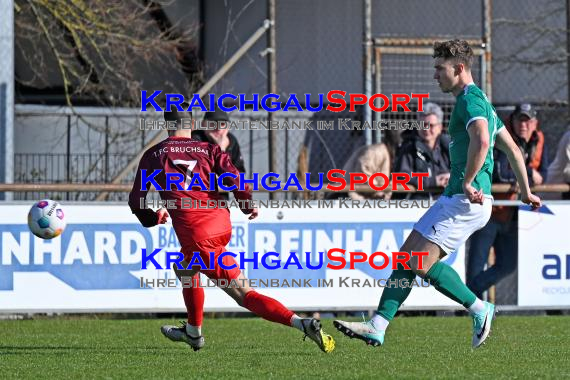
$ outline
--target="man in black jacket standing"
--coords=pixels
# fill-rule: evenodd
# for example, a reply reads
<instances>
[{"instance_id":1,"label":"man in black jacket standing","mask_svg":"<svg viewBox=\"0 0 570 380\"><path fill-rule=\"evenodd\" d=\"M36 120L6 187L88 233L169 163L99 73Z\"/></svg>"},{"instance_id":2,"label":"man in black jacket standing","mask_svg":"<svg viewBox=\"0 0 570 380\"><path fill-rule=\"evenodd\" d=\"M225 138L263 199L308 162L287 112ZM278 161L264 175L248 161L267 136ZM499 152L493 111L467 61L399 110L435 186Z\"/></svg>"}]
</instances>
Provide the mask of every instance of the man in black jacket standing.
<instances>
[{"instance_id":1,"label":"man in black jacket standing","mask_svg":"<svg viewBox=\"0 0 570 380\"><path fill-rule=\"evenodd\" d=\"M420 130L409 139L405 140L399 148L397 153L393 172L402 172L407 173L418 172L429 173L428 177L423 180L423 187L446 187L450 174L449 146L450 140L448 135L442 134L443 126L443 111L436 103L426 103L424 106L424 111L421 115L421 120L428 124L430 129ZM419 192L411 194L411 199L416 199L429 198L431 194ZM417 188L417 178L413 178L410 183ZM415 179L416 183L412 183Z\"/></svg>"},{"instance_id":2,"label":"man in black jacket standing","mask_svg":"<svg viewBox=\"0 0 570 380\"><path fill-rule=\"evenodd\" d=\"M230 156L235 167L241 172L246 173L245 166L238 141L234 135L230 133L228 128L229 118L228 114L220 109L216 108L215 111L206 113L202 122L202 129L193 131L192 138L200 141L204 141L219 145L222 151L227 152Z\"/></svg>"}]
</instances>

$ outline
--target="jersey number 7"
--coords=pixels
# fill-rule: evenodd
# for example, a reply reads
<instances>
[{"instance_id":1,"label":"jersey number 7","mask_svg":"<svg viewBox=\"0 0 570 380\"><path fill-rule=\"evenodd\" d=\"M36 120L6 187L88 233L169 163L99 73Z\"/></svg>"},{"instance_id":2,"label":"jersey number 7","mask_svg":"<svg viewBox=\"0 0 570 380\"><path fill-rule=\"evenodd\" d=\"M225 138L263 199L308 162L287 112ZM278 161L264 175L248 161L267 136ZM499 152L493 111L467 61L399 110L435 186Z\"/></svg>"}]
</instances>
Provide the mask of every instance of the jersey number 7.
<instances>
[{"instance_id":1,"label":"jersey number 7","mask_svg":"<svg viewBox=\"0 0 570 380\"><path fill-rule=\"evenodd\" d=\"M185 189L188 189L188 187L191 182L193 174L193 170L197 163L197 161L195 160L189 160L191 161L185 160L181 160L177 159L172 161L174 165L187 166L186 175L185 185Z\"/></svg>"}]
</instances>

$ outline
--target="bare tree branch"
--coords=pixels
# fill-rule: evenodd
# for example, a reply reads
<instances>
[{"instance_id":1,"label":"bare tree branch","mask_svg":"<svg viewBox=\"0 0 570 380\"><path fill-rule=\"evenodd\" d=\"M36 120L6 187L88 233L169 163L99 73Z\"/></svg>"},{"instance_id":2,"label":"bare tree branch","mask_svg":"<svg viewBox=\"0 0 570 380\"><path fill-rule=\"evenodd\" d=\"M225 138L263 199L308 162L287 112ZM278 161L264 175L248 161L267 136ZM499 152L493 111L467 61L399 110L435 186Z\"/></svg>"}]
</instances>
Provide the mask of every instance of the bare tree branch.
<instances>
[{"instance_id":1,"label":"bare tree branch","mask_svg":"<svg viewBox=\"0 0 570 380\"><path fill-rule=\"evenodd\" d=\"M157 76L164 76L173 71L180 71L188 80L179 90L189 92L198 85L201 77L201 66L197 52L197 45L193 40L191 31L198 26L185 26L186 30L173 26L160 4L150 1L127 0L119 2L111 0L63 0L59 1L45 0L15 0L16 45L29 66L27 78L19 75L16 79L19 83L37 88L53 86L55 68L62 83L66 105L72 107L76 97L87 97L99 104L114 106L134 106L138 104L144 78L141 73L150 69L157 72Z\"/></svg>"}]
</instances>

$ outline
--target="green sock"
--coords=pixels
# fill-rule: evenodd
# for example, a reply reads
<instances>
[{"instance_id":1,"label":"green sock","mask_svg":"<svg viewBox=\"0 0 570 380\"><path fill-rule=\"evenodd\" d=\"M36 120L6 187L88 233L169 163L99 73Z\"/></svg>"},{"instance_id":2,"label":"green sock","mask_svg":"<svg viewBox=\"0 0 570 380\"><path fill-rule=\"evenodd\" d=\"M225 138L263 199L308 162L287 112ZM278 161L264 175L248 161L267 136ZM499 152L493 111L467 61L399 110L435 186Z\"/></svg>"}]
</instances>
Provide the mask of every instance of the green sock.
<instances>
[{"instance_id":1,"label":"green sock","mask_svg":"<svg viewBox=\"0 0 570 380\"><path fill-rule=\"evenodd\" d=\"M390 281L398 281L395 283L400 284L400 280L406 279L410 284L415 279L416 275L413 271L402 269L401 265L398 265L398 269L394 270L388 280L387 285L384 289L378 306L377 313L389 322L393 319L402 303L406 300L411 290L411 286L401 287L398 286L394 287L389 287Z\"/></svg>"},{"instance_id":2,"label":"green sock","mask_svg":"<svg viewBox=\"0 0 570 380\"><path fill-rule=\"evenodd\" d=\"M463 283L455 270L448 265L439 261L437 261L426 274L426 279L441 293L453 300L461 304L466 308L468 308L475 302L476 298L475 294Z\"/></svg>"}]
</instances>

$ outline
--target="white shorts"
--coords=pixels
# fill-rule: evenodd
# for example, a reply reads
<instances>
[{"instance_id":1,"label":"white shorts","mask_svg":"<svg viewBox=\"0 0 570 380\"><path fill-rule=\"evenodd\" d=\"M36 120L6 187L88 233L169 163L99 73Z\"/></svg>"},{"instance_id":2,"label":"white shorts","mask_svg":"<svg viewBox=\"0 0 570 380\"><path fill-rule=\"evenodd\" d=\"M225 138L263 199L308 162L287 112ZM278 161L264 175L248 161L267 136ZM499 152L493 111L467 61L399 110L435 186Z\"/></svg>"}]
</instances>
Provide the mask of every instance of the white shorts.
<instances>
[{"instance_id":1,"label":"white shorts","mask_svg":"<svg viewBox=\"0 0 570 380\"><path fill-rule=\"evenodd\" d=\"M442 196L428 210L412 228L417 231L428 240L437 244L445 253L450 254L455 251L476 231L484 227L490 219L492 209L493 197L489 195L485 195L485 199L482 205L471 203L467 197L463 194L457 194L450 197Z\"/></svg>"}]
</instances>

